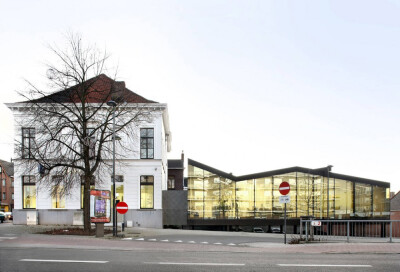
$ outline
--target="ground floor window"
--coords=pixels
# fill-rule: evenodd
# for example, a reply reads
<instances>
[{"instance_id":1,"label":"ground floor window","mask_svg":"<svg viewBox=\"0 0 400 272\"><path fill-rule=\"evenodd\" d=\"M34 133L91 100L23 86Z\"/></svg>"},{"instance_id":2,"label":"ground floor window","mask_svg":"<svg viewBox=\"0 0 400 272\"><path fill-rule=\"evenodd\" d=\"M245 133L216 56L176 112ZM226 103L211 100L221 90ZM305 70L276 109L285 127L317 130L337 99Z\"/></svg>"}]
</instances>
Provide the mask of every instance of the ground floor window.
<instances>
[{"instance_id":1,"label":"ground floor window","mask_svg":"<svg viewBox=\"0 0 400 272\"><path fill-rule=\"evenodd\" d=\"M84 185L85 179L84 181L84 177L82 174L81 179L81 209L85 208L84 207ZM95 188L95 178L93 177L92 181L90 183L90 190L94 190Z\"/></svg>"},{"instance_id":2,"label":"ground floor window","mask_svg":"<svg viewBox=\"0 0 400 272\"><path fill-rule=\"evenodd\" d=\"M120 202L124 201L124 186L123 181L124 183L124 179L123 175L116 175L115 178L115 182L116 190L115 194L116 202ZM111 185L111 194L113 191L113 185Z\"/></svg>"},{"instance_id":3,"label":"ground floor window","mask_svg":"<svg viewBox=\"0 0 400 272\"><path fill-rule=\"evenodd\" d=\"M143 209L153 209L154 207L154 176L141 176L140 179L140 208Z\"/></svg>"},{"instance_id":4,"label":"ground floor window","mask_svg":"<svg viewBox=\"0 0 400 272\"><path fill-rule=\"evenodd\" d=\"M58 176L53 176L53 181L54 185L52 189L51 199L52 207L53 209L64 208L65 208L65 197L64 188L62 185L62 180L61 182L62 177Z\"/></svg>"},{"instance_id":5,"label":"ground floor window","mask_svg":"<svg viewBox=\"0 0 400 272\"><path fill-rule=\"evenodd\" d=\"M35 209L36 207L36 186L35 177L33 176L22 176L23 192L23 208L26 209Z\"/></svg>"}]
</instances>

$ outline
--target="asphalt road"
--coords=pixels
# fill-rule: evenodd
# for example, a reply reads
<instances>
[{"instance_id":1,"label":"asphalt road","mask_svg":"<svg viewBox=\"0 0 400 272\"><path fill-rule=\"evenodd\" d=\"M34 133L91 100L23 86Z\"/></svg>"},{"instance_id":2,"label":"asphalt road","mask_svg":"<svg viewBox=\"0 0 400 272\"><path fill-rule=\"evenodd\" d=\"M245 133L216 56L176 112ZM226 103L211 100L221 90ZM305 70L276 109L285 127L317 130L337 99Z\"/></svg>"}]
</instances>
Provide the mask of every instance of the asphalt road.
<instances>
[{"instance_id":1,"label":"asphalt road","mask_svg":"<svg viewBox=\"0 0 400 272\"><path fill-rule=\"evenodd\" d=\"M120 272L127 271L221 271L318 271L400 271L400 258L395 254L294 254L227 252L200 252L196 251L186 252L172 252L158 251L156 247L154 249L142 252L121 250L97 250L79 249L25 248L0 248L0 271L12 272L17 271L94 271L116 271Z\"/></svg>"}]
</instances>

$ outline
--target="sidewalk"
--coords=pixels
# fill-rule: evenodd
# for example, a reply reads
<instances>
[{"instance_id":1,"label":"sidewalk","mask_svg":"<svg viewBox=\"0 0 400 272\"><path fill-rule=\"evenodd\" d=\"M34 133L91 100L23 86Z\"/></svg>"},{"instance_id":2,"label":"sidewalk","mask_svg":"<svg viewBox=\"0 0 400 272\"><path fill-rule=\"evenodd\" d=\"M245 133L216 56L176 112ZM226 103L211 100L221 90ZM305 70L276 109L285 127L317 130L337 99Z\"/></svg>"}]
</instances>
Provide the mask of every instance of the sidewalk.
<instances>
[{"instance_id":1,"label":"sidewalk","mask_svg":"<svg viewBox=\"0 0 400 272\"><path fill-rule=\"evenodd\" d=\"M253 233L241 232L223 232L190 230L168 229L128 228L122 233L120 227L118 233L121 237L113 237L111 233L102 238L97 238L93 236L53 235L36 234L47 230L57 228L67 228L72 226L26 226L9 224L5 225L0 225L0 237L15 235L18 238L0 241L0 247L37 247L68 248L107 249L112 250L173 251L188 251L243 252L287 253L299 254L344 253L348 254L367 253L376 254L374 253L400 254L400 243L389 243L385 242L369 243L323 242L303 244L288 244L278 243L265 243L261 242L247 243L242 243L235 246L229 246L208 244L170 243L142 241L135 240L135 238L141 238L171 235L209 236L221 237L224 236L247 237L282 237L282 234ZM123 240L122 236L125 238L132 238L132 240ZM292 235L288 235L288 242Z\"/></svg>"}]
</instances>

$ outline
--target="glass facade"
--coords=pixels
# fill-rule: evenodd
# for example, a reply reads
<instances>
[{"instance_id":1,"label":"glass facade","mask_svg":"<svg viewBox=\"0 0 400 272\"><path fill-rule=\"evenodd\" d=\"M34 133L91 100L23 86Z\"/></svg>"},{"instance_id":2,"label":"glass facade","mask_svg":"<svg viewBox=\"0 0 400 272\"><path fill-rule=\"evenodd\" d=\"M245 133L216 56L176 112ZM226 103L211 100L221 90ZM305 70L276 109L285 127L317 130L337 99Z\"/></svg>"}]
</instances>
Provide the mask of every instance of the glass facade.
<instances>
[{"instance_id":1,"label":"glass facade","mask_svg":"<svg viewBox=\"0 0 400 272\"><path fill-rule=\"evenodd\" d=\"M284 180L290 184L290 201L287 205L287 218L299 218L303 216L312 216L319 218L351 219L360 218L376 218L389 217L389 200L388 196L389 184L381 186L330 177L301 172L293 172L263 177L235 181L193 165L188 164L188 219L282 219L284 215L284 205L279 202L280 195L279 186Z\"/></svg>"}]
</instances>

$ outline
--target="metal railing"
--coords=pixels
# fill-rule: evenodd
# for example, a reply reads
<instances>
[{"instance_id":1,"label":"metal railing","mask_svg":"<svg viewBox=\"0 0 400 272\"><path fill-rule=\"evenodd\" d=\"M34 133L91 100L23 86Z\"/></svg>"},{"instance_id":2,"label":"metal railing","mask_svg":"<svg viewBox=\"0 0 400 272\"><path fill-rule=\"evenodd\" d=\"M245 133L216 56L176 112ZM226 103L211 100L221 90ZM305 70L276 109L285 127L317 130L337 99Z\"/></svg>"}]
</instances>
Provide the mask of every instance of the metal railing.
<instances>
[{"instance_id":1,"label":"metal railing","mask_svg":"<svg viewBox=\"0 0 400 272\"><path fill-rule=\"evenodd\" d=\"M306 241L324 241L369 242L380 242L384 241L391 242L400 242L400 220L332 220L304 219L300 219L300 239L304 237Z\"/></svg>"}]
</instances>

